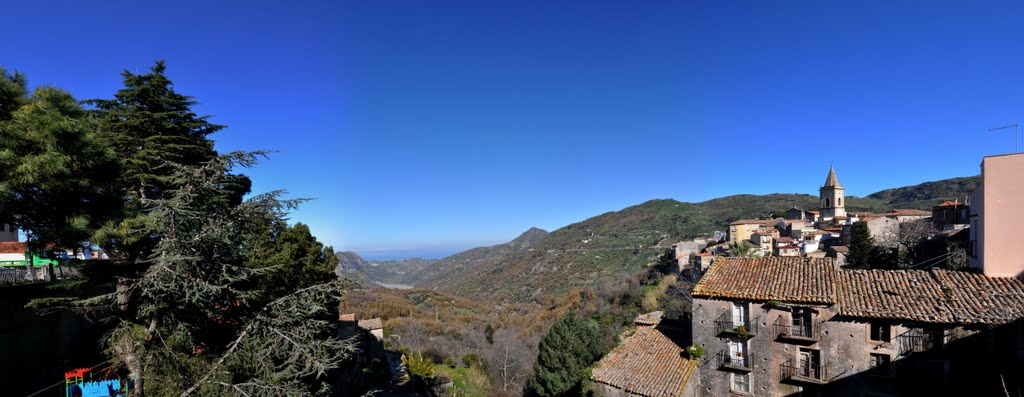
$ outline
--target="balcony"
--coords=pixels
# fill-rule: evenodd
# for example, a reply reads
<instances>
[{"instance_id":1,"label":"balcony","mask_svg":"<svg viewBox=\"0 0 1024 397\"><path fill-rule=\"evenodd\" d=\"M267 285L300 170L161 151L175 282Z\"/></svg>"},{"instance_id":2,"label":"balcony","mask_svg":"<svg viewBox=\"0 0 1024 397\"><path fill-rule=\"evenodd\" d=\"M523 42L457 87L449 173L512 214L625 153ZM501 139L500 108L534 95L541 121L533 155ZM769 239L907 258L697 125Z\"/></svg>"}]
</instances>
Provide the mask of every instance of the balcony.
<instances>
[{"instance_id":1,"label":"balcony","mask_svg":"<svg viewBox=\"0 0 1024 397\"><path fill-rule=\"evenodd\" d=\"M941 351L944 343L945 336L944 331L940 330L933 331L920 329L911 329L897 336L897 342L899 349L901 355L908 355L912 353L932 352Z\"/></svg>"},{"instance_id":2,"label":"balcony","mask_svg":"<svg viewBox=\"0 0 1024 397\"><path fill-rule=\"evenodd\" d=\"M753 357L748 353L740 357L733 356L728 349L718 352L718 369L724 369L745 372L750 372L752 369Z\"/></svg>"},{"instance_id":3,"label":"balcony","mask_svg":"<svg viewBox=\"0 0 1024 397\"><path fill-rule=\"evenodd\" d=\"M821 366L819 362L795 362L791 358L784 363L780 364L780 381L788 381L796 383L819 384L825 384L830 382L832 378L829 377L829 365Z\"/></svg>"},{"instance_id":4,"label":"balcony","mask_svg":"<svg viewBox=\"0 0 1024 397\"><path fill-rule=\"evenodd\" d=\"M780 315L774 324L774 331L778 338L788 340L802 342L816 342L820 340L820 334L822 325L822 321L816 321L798 317L790 321Z\"/></svg>"},{"instance_id":5,"label":"balcony","mask_svg":"<svg viewBox=\"0 0 1024 397\"><path fill-rule=\"evenodd\" d=\"M733 318L730 312L724 312L715 320L716 334L734 334L743 337L749 338L755 336L758 331L757 319L749 320L749 319L738 323L733 321Z\"/></svg>"}]
</instances>

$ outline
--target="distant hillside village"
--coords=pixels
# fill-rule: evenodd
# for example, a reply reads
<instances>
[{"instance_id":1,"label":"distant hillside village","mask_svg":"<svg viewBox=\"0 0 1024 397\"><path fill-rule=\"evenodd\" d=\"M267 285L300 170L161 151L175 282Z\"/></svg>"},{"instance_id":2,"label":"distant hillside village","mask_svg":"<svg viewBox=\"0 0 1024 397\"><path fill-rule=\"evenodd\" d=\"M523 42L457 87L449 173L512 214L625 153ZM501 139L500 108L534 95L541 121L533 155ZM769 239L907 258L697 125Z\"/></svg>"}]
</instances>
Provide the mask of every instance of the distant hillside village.
<instances>
[{"instance_id":1,"label":"distant hillside village","mask_svg":"<svg viewBox=\"0 0 1024 397\"><path fill-rule=\"evenodd\" d=\"M839 183L834 168L830 167L824 185L819 188L819 209L807 210L794 207L785 211L785 218L736 220L728 225L728 232L717 232L713 238L699 238L678 243L673 246L680 269L706 270L715 256L765 257L774 256L786 257L835 258L839 266L845 265L855 223L863 222L875 246L880 249L898 249L901 243L908 241L919 244L921 240L940 238L944 241L962 242L965 249L969 240L967 231L971 217L968 202L946 201L928 211L913 209L895 209L882 213L847 211L845 205L845 187ZM948 262L963 259L947 255Z\"/></svg>"},{"instance_id":2,"label":"distant hillside village","mask_svg":"<svg viewBox=\"0 0 1024 397\"><path fill-rule=\"evenodd\" d=\"M927 211L901 208L882 213L846 211L845 189L831 166L820 192L818 210L788 209L784 218L739 220L729 224L724 241L704 238L676 243L674 251L679 273L692 276L692 314L688 326L662 319L661 312L637 317L635 328L623 334L621 344L593 367L591 391L604 396L783 396L1018 395L1024 384L1024 255L1014 243L1019 225L1024 224L1024 153L985 157L981 162L982 182L967 198L944 202Z\"/></svg>"}]
</instances>

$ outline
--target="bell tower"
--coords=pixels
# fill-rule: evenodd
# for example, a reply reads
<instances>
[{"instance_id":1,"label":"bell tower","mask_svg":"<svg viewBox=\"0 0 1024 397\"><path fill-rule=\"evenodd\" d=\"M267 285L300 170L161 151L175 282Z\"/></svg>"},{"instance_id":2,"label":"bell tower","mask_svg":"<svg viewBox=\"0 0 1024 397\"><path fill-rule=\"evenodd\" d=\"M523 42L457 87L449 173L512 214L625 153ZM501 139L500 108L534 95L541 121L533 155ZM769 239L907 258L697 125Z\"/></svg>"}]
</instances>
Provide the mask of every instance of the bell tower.
<instances>
[{"instance_id":1,"label":"bell tower","mask_svg":"<svg viewBox=\"0 0 1024 397\"><path fill-rule=\"evenodd\" d=\"M830 169L824 184L819 190L819 209L822 220L830 220L837 216L846 216L845 205L845 189L838 181L833 167L830 164Z\"/></svg>"}]
</instances>

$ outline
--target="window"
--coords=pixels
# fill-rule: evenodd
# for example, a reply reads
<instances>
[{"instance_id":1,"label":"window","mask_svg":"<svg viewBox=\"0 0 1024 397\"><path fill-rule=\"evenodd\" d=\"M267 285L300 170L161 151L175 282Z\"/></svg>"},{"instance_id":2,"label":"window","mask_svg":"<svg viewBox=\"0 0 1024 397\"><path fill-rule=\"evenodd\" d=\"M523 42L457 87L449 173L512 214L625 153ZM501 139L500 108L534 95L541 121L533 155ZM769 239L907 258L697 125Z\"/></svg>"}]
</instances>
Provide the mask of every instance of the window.
<instances>
[{"instance_id":1,"label":"window","mask_svg":"<svg viewBox=\"0 0 1024 397\"><path fill-rule=\"evenodd\" d=\"M869 336L869 340L874 341L887 342L891 342L891 328L888 323L877 321L872 321L869 325L870 329Z\"/></svg>"},{"instance_id":2,"label":"window","mask_svg":"<svg viewBox=\"0 0 1024 397\"><path fill-rule=\"evenodd\" d=\"M870 372L881 375L888 375L890 369L891 359L889 355L885 354L879 354L871 353L869 357L869 362Z\"/></svg>"},{"instance_id":3,"label":"window","mask_svg":"<svg viewBox=\"0 0 1024 397\"><path fill-rule=\"evenodd\" d=\"M837 201L837 206L842 206L842 198L838 198Z\"/></svg>"},{"instance_id":4,"label":"window","mask_svg":"<svg viewBox=\"0 0 1024 397\"><path fill-rule=\"evenodd\" d=\"M732 391L744 393L751 393L751 381L750 377L748 373L732 373Z\"/></svg>"}]
</instances>

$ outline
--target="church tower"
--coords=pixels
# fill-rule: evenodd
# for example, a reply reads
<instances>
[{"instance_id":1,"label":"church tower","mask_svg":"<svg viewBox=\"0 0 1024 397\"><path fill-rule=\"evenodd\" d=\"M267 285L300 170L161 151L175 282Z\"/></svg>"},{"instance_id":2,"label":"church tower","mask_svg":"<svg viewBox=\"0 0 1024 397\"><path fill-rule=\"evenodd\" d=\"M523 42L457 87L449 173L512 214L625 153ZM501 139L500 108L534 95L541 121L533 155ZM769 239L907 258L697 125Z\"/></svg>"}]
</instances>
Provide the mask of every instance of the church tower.
<instances>
[{"instance_id":1,"label":"church tower","mask_svg":"<svg viewBox=\"0 0 1024 397\"><path fill-rule=\"evenodd\" d=\"M819 207L821 220L830 220L837 216L846 216L845 205L845 189L838 181L833 167L831 166L824 185L819 189L820 195Z\"/></svg>"}]
</instances>

